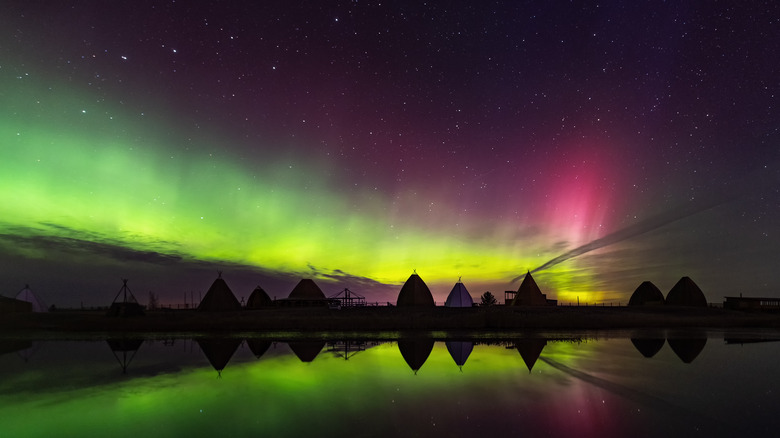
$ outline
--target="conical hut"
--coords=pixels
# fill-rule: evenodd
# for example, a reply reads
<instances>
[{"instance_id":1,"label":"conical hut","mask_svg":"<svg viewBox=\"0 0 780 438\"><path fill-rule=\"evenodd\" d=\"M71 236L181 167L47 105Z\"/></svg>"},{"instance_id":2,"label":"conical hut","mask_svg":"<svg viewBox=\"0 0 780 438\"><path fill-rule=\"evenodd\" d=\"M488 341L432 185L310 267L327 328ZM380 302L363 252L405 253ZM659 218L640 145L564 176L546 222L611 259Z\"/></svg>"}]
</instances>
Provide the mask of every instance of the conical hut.
<instances>
[{"instance_id":1,"label":"conical hut","mask_svg":"<svg viewBox=\"0 0 780 438\"><path fill-rule=\"evenodd\" d=\"M663 305L665 301L663 294L651 281L644 281L636 289L630 298L628 305L631 306L642 306Z\"/></svg>"},{"instance_id":2,"label":"conical hut","mask_svg":"<svg viewBox=\"0 0 780 438\"><path fill-rule=\"evenodd\" d=\"M473 307L473 300L471 296L467 290L464 284L459 280L454 286L447 298L445 302L445 307Z\"/></svg>"},{"instance_id":3,"label":"conical hut","mask_svg":"<svg viewBox=\"0 0 780 438\"><path fill-rule=\"evenodd\" d=\"M707 307L707 302L706 298L701 290L691 278L686 276L681 278L669 292L666 298L666 305L675 306L702 307Z\"/></svg>"},{"instance_id":4,"label":"conical hut","mask_svg":"<svg viewBox=\"0 0 780 438\"><path fill-rule=\"evenodd\" d=\"M269 307L273 306L273 302L263 288L258 285L253 291L250 296L246 304L246 309L253 309Z\"/></svg>"},{"instance_id":5,"label":"conical hut","mask_svg":"<svg viewBox=\"0 0 780 438\"><path fill-rule=\"evenodd\" d=\"M127 284L128 279L123 279L123 284L111 305L107 313L107 316L116 317L144 316L145 314L143 307L138 303Z\"/></svg>"},{"instance_id":6,"label":"conical hut","mask_svg":"<svg viewBox=\"0 0 780 438\"><path fill-rule=\"evenodd\" d=\"M33 312L41 313L48 312L48 308L42 299L30 289L29 285L25 285L25 287L17 294L16 299L21 301L25 301L31 303L32 311Z\"/></svg>"},{"instance_id":7,"label":"conical hut","mask_svg":"<svg viewBox=\"0 0 780 438\"><path fill-rule=\"evenodd\" d=\"M323 292L317 284L311 279L302 279L291 292L288 299L293 300L325 300L326 298Z\"/></svg>"},{"instance_id":8,"label":"conical hut","mask_svg":"<svg viewBox=\"0 0 780 438\"><path fill-rule=\"evenodd\" d=\"M435 303L432 295L428 287L415 271L408 279L400 290L397 300L397 307L434 307Z\"/></svg>"},{"instance_id":9,"label":"conical hut","mask_svg":"<svg viewBox=\"0 0 780 438\"><path fill-rule=\"evenodd\" d=\"M241 305L225 281L221 276L221 271L215 280L200 303L197 309L200 311L226 311L239 310L241 309Z\"/></svg>"},{"instance_id":10,"label":"conical hut","mask_svg":"<svg viewBox=\"0 0 780 438\"><path fill-rule=\"evenodd\" d=\"M512 306L544 306L548 305L546 295L542 293L529 271L523 280L514 298L511 303Z\"/></svg>"}]
</instances>

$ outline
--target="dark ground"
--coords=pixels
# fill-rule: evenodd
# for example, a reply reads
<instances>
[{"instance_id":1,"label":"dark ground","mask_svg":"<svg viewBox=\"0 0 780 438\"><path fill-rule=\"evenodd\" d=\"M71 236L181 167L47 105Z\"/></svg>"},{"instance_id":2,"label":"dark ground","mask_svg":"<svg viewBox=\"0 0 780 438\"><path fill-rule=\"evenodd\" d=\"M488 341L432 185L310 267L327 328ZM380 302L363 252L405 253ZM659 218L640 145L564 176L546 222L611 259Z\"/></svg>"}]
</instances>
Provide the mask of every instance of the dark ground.
<instances>
[{"instance_id":1,"label":"dark ground","mask_svg":"<svg viewBox=\"0 0 780 438\"><path fill-rule=\"evenodd\" d=\"M73 332L205 332L270 331L383 331L406 330L485 330L490 331L536 329L553 330L587 329L672 328L692 327L703 328L780 328L780 313L751 313L712 308L660 307L656 308L602 307L510 307L497 306L488 308L414 308L380 307L346 308L338 310L323 308L278 308L224 312L201 312L193 310L148 311L145 316L129 317L107 317L104 311L73 311L63 310L47 313L8 314L0 316L0 331L5 333L31 331Z\"/></svg>"}]
</instances>

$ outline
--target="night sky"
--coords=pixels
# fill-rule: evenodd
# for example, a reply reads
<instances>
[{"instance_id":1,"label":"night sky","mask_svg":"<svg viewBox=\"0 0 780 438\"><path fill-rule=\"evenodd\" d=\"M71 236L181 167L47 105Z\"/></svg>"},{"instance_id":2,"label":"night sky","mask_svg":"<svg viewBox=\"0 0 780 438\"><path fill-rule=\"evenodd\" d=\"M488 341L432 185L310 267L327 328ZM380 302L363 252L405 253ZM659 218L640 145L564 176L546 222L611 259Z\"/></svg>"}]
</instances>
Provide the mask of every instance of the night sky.
<instances>
[{"instance_id":1,"label":"night sky","mask_svg":"<svg viewBox=\"0 0 780 438\"><path fill-rule=\"evenodd\" d=\"M712 303L728 295L780 296L780 9L778 2L530 2L310 1L218 2L34 2L6 1L0 14L0 294L12 297L27 284L48 303L59 307L109 305L125 279L143 304L151 291L172 304L203 294L220 271L239 299L260 284L272 297L285 298L300 278L314 278L328 296L348 288L372 301L395 301L400 286L415 269L441 303L460 276L475 299L487 289L503 300L503 290L518 289L517 277L530 270L545 294L563 302L624 303L643 280L653 281L665 294L681 276L693 277Z\"/></svg>"}]
</instances>

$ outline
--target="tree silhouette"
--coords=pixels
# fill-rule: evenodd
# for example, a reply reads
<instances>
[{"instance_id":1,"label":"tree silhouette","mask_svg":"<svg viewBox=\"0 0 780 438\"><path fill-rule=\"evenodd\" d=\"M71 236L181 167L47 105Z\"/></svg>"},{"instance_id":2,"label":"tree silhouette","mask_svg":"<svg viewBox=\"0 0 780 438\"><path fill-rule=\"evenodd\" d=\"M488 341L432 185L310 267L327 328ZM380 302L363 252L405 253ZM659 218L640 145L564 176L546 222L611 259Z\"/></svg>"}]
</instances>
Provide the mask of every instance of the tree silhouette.
<instances>
[{"instance_id":1,"label":"tree silhouette","mask_svg":"<svg viewBox=\"0 0 780 438\"><path fill-rule=\"evenodd\" d=\"M495 297L491 292L488 291L481 295L481 306L492 306L498 303Z\"/></svg>"}]
</instances>

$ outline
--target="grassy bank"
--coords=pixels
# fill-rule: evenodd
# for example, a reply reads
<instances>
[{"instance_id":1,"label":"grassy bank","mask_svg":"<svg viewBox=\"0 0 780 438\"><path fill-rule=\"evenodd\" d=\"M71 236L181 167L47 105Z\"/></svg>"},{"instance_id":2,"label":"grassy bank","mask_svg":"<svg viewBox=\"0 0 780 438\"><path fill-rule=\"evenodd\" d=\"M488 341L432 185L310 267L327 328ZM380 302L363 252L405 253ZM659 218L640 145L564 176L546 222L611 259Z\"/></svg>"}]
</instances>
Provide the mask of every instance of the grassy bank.
<instances>
[{"instance_id":1,"label":"grassy bank","mask_svg":"<svg viewBox=\"0 0 780 438\"><path fill-rule=\"evenodd\" d=\"M141 317L107 317L103 311L59 311L42 314L13 314L1 316L0 327L3 331L112 332L171 332L204 331L225 332L248 331L310 330L325 331L462 330L512 330L535 329L556 330L587 329L662 328L693 327L710 328L764 327L780 328L780 313L750 313L711 308L693 308L565 307L508 307L498 306L486 308L414 308L380 307L348 308L337 310L322 308L280 308L209 313L190 310L152 311Z\"/></svg>"}]
</instances>

